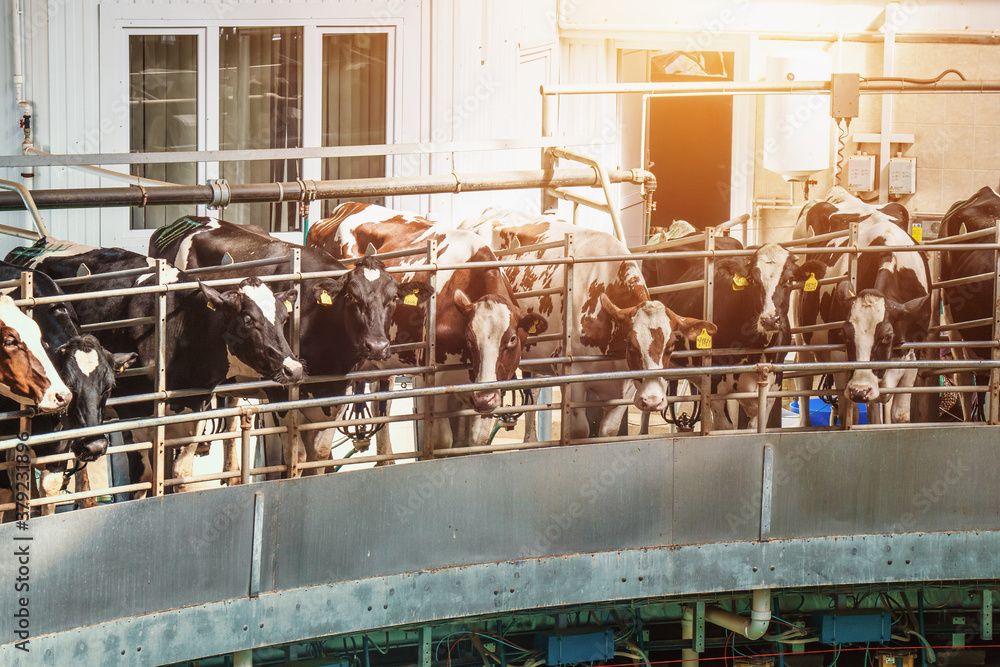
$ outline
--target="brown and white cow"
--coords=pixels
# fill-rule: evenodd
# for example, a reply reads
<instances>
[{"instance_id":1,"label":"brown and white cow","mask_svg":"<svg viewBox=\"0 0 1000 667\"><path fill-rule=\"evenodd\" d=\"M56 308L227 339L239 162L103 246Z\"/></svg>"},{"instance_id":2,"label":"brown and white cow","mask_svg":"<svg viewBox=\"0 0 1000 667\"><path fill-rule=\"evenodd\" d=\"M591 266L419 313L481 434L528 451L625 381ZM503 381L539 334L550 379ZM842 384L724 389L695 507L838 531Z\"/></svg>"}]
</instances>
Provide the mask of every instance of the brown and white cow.
<instances>
[{"instance_id":1,"label":"brown and white cow","mask_svg":"<svg viewBox=\"0 0 1000 667\"><path fill-rule=\"evenodd\" d=\"M539 259L538 266L514 266L504 269L516 293L549 288L560 289L556 294L519 299L527 311L541 313L552 322L563 322L567 306L571 314L571 356L607 355L612 360L575 362L568 367L571 374L666 369L678 335L693 341L704 329L710 334L716 333L716 325L702 320L679 316L659 302L650 299L640 268L635 261L576 262L573 272L573 302L566 305L562 292L565 274L563 266L543 262L563 257L563 248L553 248L515 256L519 259ZM488 209L483 215L463 222L461 227L474 230L488 240L494 249L509 249L564 240L566 234L573 234L573 254L577 260L629 254L627 248L612 235L548 218L526 223L521 215ZM648 411L661 410L666 404L666 384L661 376L635 380L611 380L571 384L571 402L582 403L588 390L604 401L633 397L636 407ZM616 435L628 407L624 404L606 407L597 435L607 437ZM525 358L540 359L562 356L566 351L561 340L528 345L524 354ZM590 429L584 408L573 408L570 431L571 437L588 437ZM546 369L554 375L562 371L561 367Z\"/></svg>"},{"instance_id":2,"label":"brown and white cow","mask_svg":"<svg viewBox=\"0 0 1000 667\"><path fill-rule=\"evenodd\" d=\"M20 311L9 296L1 295L0 300L0 394L19 402L35 406L38 410L46 412L65 409L73 395L58 374L43 346L39 327L32 319Z\"/></svg>"},{"instance_id":3,"label":"brown and white cow","mask_svg":"<svg viewBox=\"0 0 1000 667\"><path fill-rule=\"evenodd\" d=\"M504 275L499 268L471 268L439 271L437 275L436 338L436 364L470 363L472 367L466 376L475 384L513 379L520 362L522 348L528 335L544 332L548 323L538 313L526 313L520 308ZM438 243L437 263L444 266L455 266L470 262L496 262L496 257L490 247L475 233L447 228L411 213L399 212L378 205L351 203L339 205L331 217L310 227L306 245L322 248L338 259L362 256L370 244L380 253L416 248L433 239ZM475 409L482 417L473 420L470 446L486 445L492 425L492 413L500 404L500 392L495 389L456 395L462 403ZM421 308L404 300L397 307L392 326L392 343L420 342L424 337L424 320ZM436 419L428 426L424 449L449 448L454 440L448 419ZM446 371L435 374L435 383L440 385L461 384L467 381L464 371ZM404 266L426 263L425 254L384 260L388 266ZM398 354L399 364L417 364L416 351ZM434 413L447 411L448 395L434 398ZM414 279L414 273L394 274L402 280ZM427 280L425 272L421 272L420 280Z\"/></svg>"}]
</instances>

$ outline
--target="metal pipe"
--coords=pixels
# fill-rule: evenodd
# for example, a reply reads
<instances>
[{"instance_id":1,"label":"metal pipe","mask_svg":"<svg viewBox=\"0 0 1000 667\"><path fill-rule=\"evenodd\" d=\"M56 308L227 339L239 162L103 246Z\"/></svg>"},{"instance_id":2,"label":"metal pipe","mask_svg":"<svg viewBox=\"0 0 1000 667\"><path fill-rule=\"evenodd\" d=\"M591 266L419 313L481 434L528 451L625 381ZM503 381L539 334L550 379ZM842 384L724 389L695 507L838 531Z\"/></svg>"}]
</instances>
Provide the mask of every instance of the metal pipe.
<instances>
[{"instance_id":1,"label":"metal pipe","mask_svg":"<svg viewBox=\"0 0 1000 667\"><path fill-rule=\"evenodd\" d=\"M0 190L15 191L23 205L6 210L18 210L25 209L29 211L37 231L34 235L30 231L5 225L0 226L0 230L10 235L35 241L49 234L35 202L31 192L22 184L12 181L0 180Z\"/></svg>"},{"instance_id":2,"label":"metal pipe","mask_svg":"<svg viewBox=\"0 0 1000 667\"><path fill-rule=\"evenodd\" d=\"M830 94L831 82L827 80L794 82L770 81L753 82L639 83L576 84L544 84L539 88L542 96L600 94L640 94L711 95L762 94ZM859 91L864 94L908 93L1000 92L1000 80L942 80L927 84L893 80L889 81L859 81Z\"/></svg>"},{"instance_id":3,"label":"metal pipe","mask_svg":"<svg viewBox=\"0 0 1000 667\"><path fill-rule=\"evenodd\" d=\"M313 181L316 199L344 198L349 199L368 197L521 189L539 189L559 187L600 187L600 178L592 168L573 169L529 170L422 176L405 176L324 181ZM143 193L137 188L89 188L34 191L35 204L41 208L60 208L210 204L213 200L213 188L208 185L176 185L152 188ZM244 203L303 201L306 196L306 187L300 182L230 184L231 204ZM610 183L636 182L637 170L607 170ZM25 204L20 199L0 193L0 210L22 210Z\"/></svg>"},{"instance_id":4,"label":"metal pipe","mask_svg":"<svg viewBox=\"0 0 1000 667\"><path fill-rule=\"evenodd\" d=\"M740 616L713 605L706 606L705 615L705 620L737 633L751 640L759 639L767 630L771 617L770 598L772 592L768 589L758 589L753 591L752 598L751 614L749 618Z\"/></svg>"},{"instance_id":5,"label":"metal pipe","mask_svg":"<svg viewBox=\"0 0 1000 667\"><path fill-rule=\"evenodd\" d=\"M694 632L694 610L689 606L684 606L682 616L681 625L682 639L684 642L684 648L682 648L682 667L697 667L699 657L697 652L693 650Z\"/></svg>"},{"instance_id":6,"label":"metal pipe","mask_svg":"<svg viewBox=\"0 0 1000 667\"><path fill-rule=\"evenodd\" d=\"M102 177L124 182L145 187L156 187L176 185L179 184L149 179L91 165L68 165L69 168L96 174ZM21 151L26 155L40 155L50 157L56 157L51 154L36 148L30 145L25 145Z\"/></svg>"}]
</instances>

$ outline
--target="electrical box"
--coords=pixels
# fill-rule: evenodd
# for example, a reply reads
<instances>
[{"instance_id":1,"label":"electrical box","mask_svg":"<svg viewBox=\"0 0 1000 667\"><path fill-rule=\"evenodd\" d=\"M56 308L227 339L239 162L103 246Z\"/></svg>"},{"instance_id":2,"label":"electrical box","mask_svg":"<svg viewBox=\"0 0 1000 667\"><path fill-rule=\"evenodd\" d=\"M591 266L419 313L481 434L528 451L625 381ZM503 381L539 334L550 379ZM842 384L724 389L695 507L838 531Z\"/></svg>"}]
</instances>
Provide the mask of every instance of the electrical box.
<instances>
[{"instance_id":1,"label":"electrical box","mask_svg":"<svg viewBox=\"0 0 1000 667\"><path fill-rule=\"evenodd\" d=\"M856 73L832 73L831 78L830 111L831 117L836 119L843 118L856 118L859 113L859 84L860 76Z\"/></svg>"},{"instance_id":2,"label":"electrical box","mask_svg":"<svg viewBox=\"0 0 1000 667\"><path fill-rule=\"evenodd\" d=\"M848 178L847 189L856 192L865 192L875 190L875 175L876 171L875 162L875 156L862 153L848 157L847 164L847 172Z\"/></svg>"},{"instance_id":3,"label":"electrical box","mask_svg":"<svg viewBox=\"0 0 1000 667\"><path fill-rule=\"evenodd\" d=\"M891 638L891 616L889 612L879 612L875 613L818 613L813 618L813 625L817 628L821 643L830 644L874 642L888 642Z\"/></svg>"},{"instance_id":4,"label":"electrical box","mask_svg":"<svg viewBox=\"0 0 1000 667\"><path fill-rule=\"evenodd\" d=\"M897 195L915 194L916 176L915 157L903 157L899 156L890 158L888 165L889 193Z\"/></svg>"},{"instance_id":5,"label":"electrical box","mask_svg":"<svg viewBox=\"0 0 1000 667\"><path fill-rule=\"evenodd\" d=\"M915 654L913 652L899 651L878 651L876 655L878 662L878 667L913 667Z\"/></svg>"},{"instance_id":6,"label":"electrical box","mask_svg":"<svg viewBox=\"0 0 1000 667\"><path fill-rule=\"evenodd\" d=\"M614 631L610 629L606 630L599 630L595 628L580 628L571 630L561 630L550 633L541 633L535 636L534 649L545 652L545 663L551 667L561 665L586 662L611 660L614 656Z\"/></svg>"}]
</instances>

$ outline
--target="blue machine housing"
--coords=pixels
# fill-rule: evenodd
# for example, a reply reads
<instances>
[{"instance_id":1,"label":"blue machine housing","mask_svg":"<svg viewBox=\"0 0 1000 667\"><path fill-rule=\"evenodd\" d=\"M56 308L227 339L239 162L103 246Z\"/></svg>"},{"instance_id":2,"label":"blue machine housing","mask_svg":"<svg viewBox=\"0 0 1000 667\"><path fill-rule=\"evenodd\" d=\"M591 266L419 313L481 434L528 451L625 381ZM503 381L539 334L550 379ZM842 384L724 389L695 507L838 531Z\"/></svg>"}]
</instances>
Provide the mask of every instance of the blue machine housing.
<instances>
[{"instance_id":1,"label":"blue machine housing","mask_svg":"<svg viewBox=\"0 0 1000 667\"><path fill-rule=\"evenodd\" d=\"M817 628L821 643L826 644L858 643L867 642L888 642L891 638L891 614L887 612L875 612L873 613L816 613L813 618L813 626Z\"/></svg>"},{"instance_id":2,"label":"blue machine housing","mask_svg":"<svg viewBox=\"0 0 1000 667\"><path fill-rule=\"evenodd\" d=\"M573 630L559 631L552 633L541 633L535 636L535 650L545 651L547 665L553 666L585 662L609 660L614 657L614 633L612 629L602 630L587 628Z\"/></svg>"}]
</instances>

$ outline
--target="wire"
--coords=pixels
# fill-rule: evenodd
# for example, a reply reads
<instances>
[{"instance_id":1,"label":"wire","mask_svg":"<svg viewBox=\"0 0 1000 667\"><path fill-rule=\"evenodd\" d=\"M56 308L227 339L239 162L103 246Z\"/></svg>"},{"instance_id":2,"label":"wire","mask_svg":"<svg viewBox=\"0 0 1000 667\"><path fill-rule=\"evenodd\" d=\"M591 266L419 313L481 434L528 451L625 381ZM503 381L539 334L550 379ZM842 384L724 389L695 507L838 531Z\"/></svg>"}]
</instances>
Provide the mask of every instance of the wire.
<instances>
[{"instance_id":1,"label":"wire","mask_svg":"<svg viewBox=\"0 0 1000 667\"><path fill-rule=\"evenodd\" d=\"M869 82L876 81L897 81L918 84L930 84L938 82L948 74L953 73L957 75L961 80L966 81L966 78L958 69L950 68L945 70L935 78L929 79L923 79L904 77L859 77L860 80Z\"/></svg>"},{"instance_id":2,"label":"wire","mask_svg":"<svg viewBox=\"0 0 1000 667\"><path fill-rule=\"evenodd\" d=\"M844 154L846 147L846 138L851 122L851 118L838 118L836 119L839 132L838 141L837 160L835 178L835 184L842 185L842 177ZM841 128L841 121L845 121L845 127Z\"/></svg>"}]
</instances>

